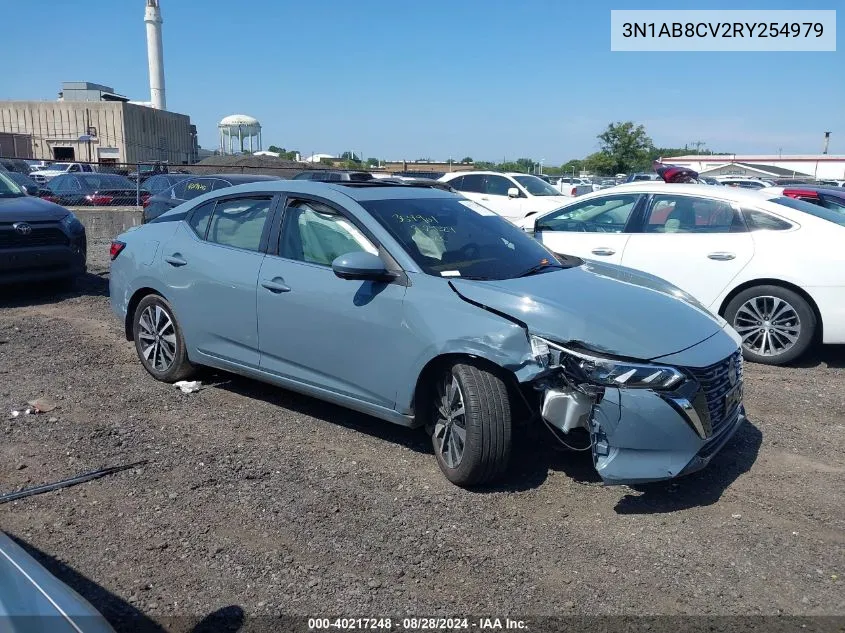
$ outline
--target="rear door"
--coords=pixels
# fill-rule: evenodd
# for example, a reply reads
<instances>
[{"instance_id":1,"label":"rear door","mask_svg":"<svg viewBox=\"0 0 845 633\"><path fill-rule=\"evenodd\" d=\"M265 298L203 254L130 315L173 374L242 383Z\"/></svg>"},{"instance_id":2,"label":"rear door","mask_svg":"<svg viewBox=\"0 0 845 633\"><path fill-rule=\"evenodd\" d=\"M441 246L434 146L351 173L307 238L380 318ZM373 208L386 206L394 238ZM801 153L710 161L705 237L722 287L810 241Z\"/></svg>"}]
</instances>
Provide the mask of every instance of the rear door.
<instances>
[{"instance_id":1,"label":"rear door","mask_svg":"<svg viewBox=\"0 0 845 633\"><path fill-rule=\"evenodd\" d=\"M688 292L713 310L713 304L727 286L752 259L754 252L754 243L739 209L727 201L679 193L651 195L642 215L643 220L636 233L631 236L621 261L623 265L659 276Z\"/></svg>"},{"instance_id":2,"label":"rear door","mask_svg":"<svg viewBox=\"0 0 845 633\"><path fill-rule=\"evenodd\" d=\"M535 225L535 237L554 252L560 254L574 255L582 258L599 260L616 264L620 263L630 236L630 228L635 211L643 198L642 194L630 193L617 193L596 197L573 204L541 217Z\"/></svg>"},{"instance_id":3,"label":"rear door","mask_svg":"<svg viewBox=\"0 0 845 633\"><path fill-rule=\"evenodd\" d=\"M256 290L258 274L265 256L272 209L277 198L270 194L256 194L227 197L207 202L194 209L185 222L181 222L174 237L162 245L161 274L169 289L169 298L183 327L187 344L191 350L211 358L254 368L259 364L256 300Z\"/></svg>"}]
</instances>

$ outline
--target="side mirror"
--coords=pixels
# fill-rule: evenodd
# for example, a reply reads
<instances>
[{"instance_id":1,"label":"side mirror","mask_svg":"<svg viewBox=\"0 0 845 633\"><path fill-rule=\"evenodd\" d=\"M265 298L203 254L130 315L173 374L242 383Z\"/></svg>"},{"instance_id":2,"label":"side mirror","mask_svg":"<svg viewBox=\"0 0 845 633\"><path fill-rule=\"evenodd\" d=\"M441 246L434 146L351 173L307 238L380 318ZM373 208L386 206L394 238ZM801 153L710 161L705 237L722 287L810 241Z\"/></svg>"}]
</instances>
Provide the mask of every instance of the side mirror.
<instances>
[{"instance_id":1,"label":"side mirror","mask_svg":"<svg viewBox=\"0 0 845 633\"><path fill-rule=\"evenodd\" d=\"M332 263L332 269L337 277L348 280L379 281L387 282L395 279L395 274L388 271L380 257L372 253L361 251L338 256Z\"/></svg>"},{"instance_id":2,"label":"side mirror","mask_svg":"<svg viewBox=\"0 0 845 633\"><path fill-rule=\"evenodd\" d=\"M532 212L527 215L519 224L522 229L527 233L533 234L536 229L537 212Z\"/></svg>"},{"instance_id":3,"label":"side mirror","mask_svg":"<svg viewBox=\"0 0 845 633\"><path fill-rule=\"evenodd\" d=\"M507 194L509 198L516 198L520 197L520 193L518 188L514 187L512 187L508 189Z\"/></svg>"}]
</instances>

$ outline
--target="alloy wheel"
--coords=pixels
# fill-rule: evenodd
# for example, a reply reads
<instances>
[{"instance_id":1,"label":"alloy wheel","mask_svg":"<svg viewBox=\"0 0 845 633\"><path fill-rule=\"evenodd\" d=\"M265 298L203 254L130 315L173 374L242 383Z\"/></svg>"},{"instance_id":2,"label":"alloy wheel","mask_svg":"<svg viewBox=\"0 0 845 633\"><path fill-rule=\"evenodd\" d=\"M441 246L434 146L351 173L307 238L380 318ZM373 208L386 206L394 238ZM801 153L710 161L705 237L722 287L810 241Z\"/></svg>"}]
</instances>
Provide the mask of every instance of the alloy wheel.
<instances>
[{"instance_id":1,"label":"alloy wheel","mask_svg":"<svg viewBox=\"0 0 845 633\"><path fill-rule=\"evenodd\" d=\"M172 366L175 359L177 339L174 324L169 314L159 305L149 305L143 311L139 319L139 329L140 349L145 360L156 372L165 372Z\"/></svg>"},{"instance_id":2,"label":"alloy wheel","mask_svg":"<svg viewBox=\"0 0 845 633\"><path fill-rule=\"evenodd\" d=\"M778 297L770 296L758 296L748 300L738 309L734 318L733 326L742 338L742 344L745 349L762 356L777 356L784 353L795 345L801 333L801 321L795 308L788 302Z\"/></svg>"},{"instance_id":3,"label":"alloy wheel","mask_svg":"<svg viewBox=\"0 0 845 633\"><path fill-rule=\"evenodd\" d=\"M459 466L463 457L466 439L466 427L464 397L456 377L450 373L438 384L436 420L433 433L435 448L439 453L446 465L453 469Z\"/></svg>"}]
</instances>

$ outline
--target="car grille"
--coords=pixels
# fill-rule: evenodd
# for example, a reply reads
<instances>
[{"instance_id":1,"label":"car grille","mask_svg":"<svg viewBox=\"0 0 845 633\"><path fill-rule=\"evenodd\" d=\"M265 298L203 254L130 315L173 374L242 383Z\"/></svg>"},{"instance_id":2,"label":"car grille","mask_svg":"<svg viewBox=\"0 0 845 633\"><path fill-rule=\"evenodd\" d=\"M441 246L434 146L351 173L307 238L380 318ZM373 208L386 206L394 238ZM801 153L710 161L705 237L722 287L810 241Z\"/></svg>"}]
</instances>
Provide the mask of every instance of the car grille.
<instances>
[{"instance_id":1,"label":"car grille","mask_svg":"<svg viewBox=\"0 0 845 633\"><path fill-rule=\"evenodd\" d=\"M67 235L58 228L33 226L31 234L23 235L15 230L9 225L6 226L0 225L0 249L26 248L48 246L66 246L70 243Z\"/></svg>"},{"instance_id":2,"label":"car grille","mask_svg":"<svg viewBox=\"0 0 845 633\"><path fill-rule=\"evenodd\" d=\"M725 410L725 396L737 385L742 384L743 374L743 364L741 351L737 351L726 359L708 367L689 369L701 386L701 390L706 401L707 412L712 432L709 440L717 439L723 431L731 427L739 415L740 403L734 404L729 410Z\"/></svg>"}]
</instances>

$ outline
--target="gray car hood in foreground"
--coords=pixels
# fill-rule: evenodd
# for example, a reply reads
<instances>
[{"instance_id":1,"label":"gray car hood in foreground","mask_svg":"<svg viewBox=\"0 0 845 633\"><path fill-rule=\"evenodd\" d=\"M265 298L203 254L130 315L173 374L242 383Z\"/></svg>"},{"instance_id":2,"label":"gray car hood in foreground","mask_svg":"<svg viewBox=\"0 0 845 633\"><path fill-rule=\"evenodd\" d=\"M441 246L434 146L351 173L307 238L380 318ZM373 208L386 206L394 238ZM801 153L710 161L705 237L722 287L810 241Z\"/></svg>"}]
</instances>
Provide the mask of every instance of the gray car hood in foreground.
<instances>
[{"instance_id":1,"label":"gray car hood in foreground","mask_svg":"<svg viewBox=\"0 0 845 633\"><path fill-rule=\"evenodd\" d=\"M718 333L724 324L683 292L659 278L624 267L594 262L586 262L580 266L513 279L496 281L450 280L458 293L466 299L519 320L527 325L529 332L562 343L576 341L594 350L618 356L648 360L684 350Z\"/></svg>"},{"instance_id":2,"label":"gray car hood in foreground","mask_svg":"<svg viewBox=\"0 0 845 633\"><path fill-rule=\"evenodd\" d=\"M0 630L12 633L29 633L49 631L53 633L79 633L114 633L112 628L101 614L73 590L47 571L21 547L5 534L0 531Z\"/></svg>"}]
</instances>

